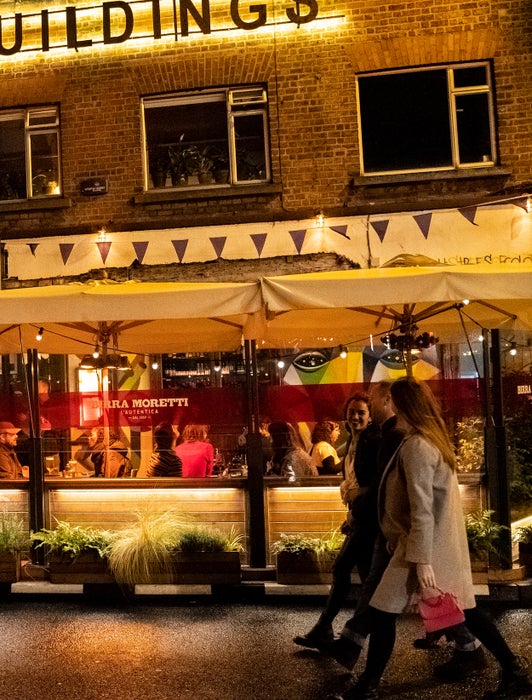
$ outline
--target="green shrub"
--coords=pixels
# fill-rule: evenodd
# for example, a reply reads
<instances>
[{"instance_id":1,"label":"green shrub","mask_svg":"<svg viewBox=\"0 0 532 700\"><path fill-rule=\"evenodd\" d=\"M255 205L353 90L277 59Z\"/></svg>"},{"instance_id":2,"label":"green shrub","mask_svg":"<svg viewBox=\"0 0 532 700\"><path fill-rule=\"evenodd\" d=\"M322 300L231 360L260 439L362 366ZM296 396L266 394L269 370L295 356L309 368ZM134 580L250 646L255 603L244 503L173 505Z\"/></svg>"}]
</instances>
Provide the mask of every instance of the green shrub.
<instances>
[{"instance_id":1,"label":"green shrub","mask_svg":"<svg viewBox=\"0 0 532 700\"><path fill-rule=\"evenodd\" d=\"M92 551L98 552L99 556L104 557L108 555L114 535L108 531L94 528L84 528L80 526L75 526L63 521L58 521L55 529L43 529L37 532L31 533L31 541L38 542L37 547L47 547L49 553L63 554L75 558L81 554Z\"/></svg>"},{"instance_id":2,"label":"green shrub","mask_svg":"<svg viewBox=\"0 0 532 700\"><path fill-rule=\"evenodd\" d=\"M532 544L532 524L518 527L515 532L513 537L514 541L523 543Z\"/></svg>"},{"instance_id":3,"label":"green shrub","mask_svg":"<svg viewBox=\"0 0 532 700\"><path fill-rule=\"evenodd\" d=\"M474 556L480 559L488 559L490 555L501 556L502 539L503 533L509 529L492 520L493 510L480 510L465 515L465 521L466 531L470 553Z\"/></svg>"},{"instance_id":4,"label":"green shrub","mask_svg":"<svg viewBox=\"0 0 532 700\"><path fill-rule=\"evenodd\" d=\"M277 554L283 552L295 553L314 552L321 554L328 552L334 552L339 550L345 538L338 530L334 530L321 537L309 537L299 534L289 534L281 533L279 540L273 543L271 547L272 554Z\"/></svg>"},{"instance_id":5,"label":"green shrub","mask_svg":"<svg viewBox=\"0 0 532 700\"><path fill-rule=\"evenodd\" d=\"M9 512L4 512L0 514L0 552L4 553L8 552L14 554L29 548L31 542L29 534L25 528L23 519L19 515Z\"/></svg>"},{"instance_id":6,"label":"green shrub","mask_svg":"<svg viewBox=\"0 0 532 700\"><path fill-rule=\"evenodd\" d=\"M243 551L243 546L241 542L244 535L237 533L233 526L228 534L216 529L208 529L204 527L195 527L197 528L186 529L181 533L178 546L179 551L190 553L195 552L212 552L235 551Z\"/></svg>"}]
</instances>

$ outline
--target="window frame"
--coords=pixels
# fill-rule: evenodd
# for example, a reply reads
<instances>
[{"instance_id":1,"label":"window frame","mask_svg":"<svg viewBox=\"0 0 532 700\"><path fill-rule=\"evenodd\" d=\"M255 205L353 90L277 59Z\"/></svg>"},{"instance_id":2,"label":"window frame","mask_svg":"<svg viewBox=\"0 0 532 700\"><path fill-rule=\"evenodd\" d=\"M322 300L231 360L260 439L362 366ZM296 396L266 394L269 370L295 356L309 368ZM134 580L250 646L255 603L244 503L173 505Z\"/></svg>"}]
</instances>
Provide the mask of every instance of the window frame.
<instances>
[{"instance_id":1,"label":"window frame","mask_svg":"<svg viewBox=\"0 0 532 700\"><path fill-rule=\"evenodd\" d=\"M401 175L413 173L447 172L494 167L498 160L498 154L495 109L495 102L492 65L489 60L483 61L470 61L462 63L438 64L365 73L356 76L357 123L358 127L360 163L360 174L364 177L372 177ZM450 135L451 163L447 165L423 167L410 167L391 169L367 170L364 158L364 142L360 88L360 80L373 77L425 72L428 71L445 71L447 88L447 104ZM490 153L480 161L460 161L460 138L457 111L457 98L461 96L487 94L488 117L486 126L489 130ZM455 70L484 67L486 78L485 83L460 87L455 86Z\"/></svg>"},{"instance_id":2,"label":"window frame","mask_svg":"<svg viewBox=\"0 0 532 700\"><path fill-rule=\"evenodd\" d=\"M24 168L26 196L22 197L0 199L0 203L24 200L25 201L55 197L62 194L61 130L61 122L59 105L53 104L8 109L0 111L0 122L6 122L19 120L23 123L24 133ZM33 161L34 155L32 147L32 136L49 135L55 138L55 152L46 157L56 160L56 178L42 183L38 189L34 179L41 174L33 175ZM51 117L50 123L32 123L32 120L38 119L39 115ZM49 188L52 183L56 183L52 191L41 191Z\"/></svg>"},{"instance_id":3,"label":"window frame","mask_svg":"<svg viewBox=\"0 0 532 700\"><path fill-rule=\"evenodd\" d=\"M272 174L271 167L271 153L269 131L269 104L266 87L260 84L229 86L198 90L149 95L141 97L141 123L143 164L143 185L145 194L164 191L192 191L200 189L210 189L215 190L221 187L244 187L252 185L262 185L271 183ZM196 104L223 101L225 105L227 140L227 154L229 173L227 182L192 183L185 185L166 185L160 188L155 187L151 181L148 138L146 122L146 110L190 104ZM240 116L262 116L262 132L265 170L264 177L238 179L237 163L238 159L237 138L235 128L235 122ZM242 101L235 100L240 94Z\"/></svg>"}]
</instances>

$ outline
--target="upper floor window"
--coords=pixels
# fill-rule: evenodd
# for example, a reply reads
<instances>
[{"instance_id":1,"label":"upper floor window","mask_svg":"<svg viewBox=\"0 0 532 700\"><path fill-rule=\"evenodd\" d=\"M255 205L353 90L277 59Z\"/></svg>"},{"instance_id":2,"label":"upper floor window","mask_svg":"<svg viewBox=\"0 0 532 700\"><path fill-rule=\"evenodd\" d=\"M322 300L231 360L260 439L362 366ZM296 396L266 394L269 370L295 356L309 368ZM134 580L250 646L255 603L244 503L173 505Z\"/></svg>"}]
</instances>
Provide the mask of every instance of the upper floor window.
<instances>
[{"instance_id":1,"label":"upper floor window","mask_svg":"<svg viewBox=\"0 0 532 700\"><path fill-rule=\"evenodd\" d=\"M61 194L61 179L59 149L59 109L55 106L46 106L0 112L0 200L10 200L41 197Z\"/></svg>"},{"instance_id":2,"label":"upper floor window","mask_svg":"<svg viewBox=\"0 0 532 700\"><path fill-rule=\"evenodd\" d=\"M267 94L262 86L243 87L200 91L191 93L149 97L142 100L145 147L145 189L160 187L198 187L268 182L270 178L267 108Z\"/></svg>"},{"instance_id":3,"label":"upper floor window","mask_svg":"<svg viewBox=\"0 0 532 700\"><path fill-rule=\"evenodd\" d=\"M358 90L361 143L361 174L381 174L444 170L488 166L493 166L496 160L496 142L492 82L489 62L483 62L364 75L358 76Z\"/></svg>"}]
</instances>

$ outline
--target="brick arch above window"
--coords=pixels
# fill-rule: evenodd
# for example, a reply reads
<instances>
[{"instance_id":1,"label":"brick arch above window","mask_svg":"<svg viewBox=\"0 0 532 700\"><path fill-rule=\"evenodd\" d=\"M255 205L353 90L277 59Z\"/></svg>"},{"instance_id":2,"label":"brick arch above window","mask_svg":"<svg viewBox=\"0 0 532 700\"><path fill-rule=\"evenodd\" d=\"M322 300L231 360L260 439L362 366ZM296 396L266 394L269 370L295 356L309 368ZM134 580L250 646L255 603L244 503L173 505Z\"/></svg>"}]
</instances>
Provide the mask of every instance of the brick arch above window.
<instances>
[{"instance_id":1,"label":"brick arch above window","mask_svg":"<svg viewBox=\"0 0 532 700\"><path fill-rule=\"evenodd\" d=\"M25 78L18 78L15 80L3 80L2 89L0 96L0 108L23 106L37 103L58 103L61 99L65 88L66 80L66 76L53 73L51 75Z\"/></svg>"},{"instance_id":2,"label":"brick arch above window","mask_svg":"<svg viewBox=\"0 0 532 700\"><path fill-rule=\"evenodd\" d=\"M184 59L163 61L159 62L155 71L152 60L132 69L130 73L130 78L139 95L169 92L174 90L199 88L207 86L264 83L270 79L274 70L274 51L266 52L262 49L254 51L249 49L246 53L246 59L244 63L240 55L231 56L213 59L212 54L208 54L208 58L192 62Z\"/></svg>"},{"instance_id":3,"label":"brick arch above window","mask_svg":"<svg viewBox=\"0 0 532 700\"><path fill-rule=\"evenodd\" d=\"M351 46L346 47L346 52L355 71L359 73L392 68L454 62L489 59L495 55L500 45L500 38L497 30L488 29L417 36L404 36L376 41L358 41Z\"/></svg>"}]
</instances>

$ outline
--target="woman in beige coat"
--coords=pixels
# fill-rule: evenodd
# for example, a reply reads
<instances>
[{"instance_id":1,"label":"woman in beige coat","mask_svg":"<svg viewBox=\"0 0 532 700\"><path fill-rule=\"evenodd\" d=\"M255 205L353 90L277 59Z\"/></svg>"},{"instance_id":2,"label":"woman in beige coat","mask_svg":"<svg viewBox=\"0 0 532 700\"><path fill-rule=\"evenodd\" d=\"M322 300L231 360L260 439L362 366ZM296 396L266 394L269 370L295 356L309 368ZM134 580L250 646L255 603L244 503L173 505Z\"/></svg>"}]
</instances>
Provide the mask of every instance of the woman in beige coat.
<instances>
[{"instance_id":1,"label":"woman in beige coat","mask_svg":"<svg viewBox=\"0 0 532 700\"><path fill-rule=\"evenodd\" d=\"M466 613L466 623L448 628L450 637L467 635L470 630L494 655L502 666L501 682L495 691L486 694L485 698L515 698L532 691L532 686L525 664L511 652L492 620L476 608L464 521L460 499L453 447L429 387L411 378L401 378L391 385L391 394L398 420L397 425L405 430L405 437L385 469L379 491L379 522L392 556L389 564L371 600L371 627L369 648L366 666L357 683L342 696L343 700L372 700L379 697L379 683L394 647L397 615L410 607L418 593L425 588L438 588L455 594ZM487 664L480 649L482 655L479 669Z\"/></svg>"}]
</instances>

